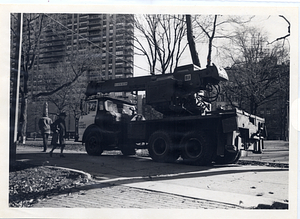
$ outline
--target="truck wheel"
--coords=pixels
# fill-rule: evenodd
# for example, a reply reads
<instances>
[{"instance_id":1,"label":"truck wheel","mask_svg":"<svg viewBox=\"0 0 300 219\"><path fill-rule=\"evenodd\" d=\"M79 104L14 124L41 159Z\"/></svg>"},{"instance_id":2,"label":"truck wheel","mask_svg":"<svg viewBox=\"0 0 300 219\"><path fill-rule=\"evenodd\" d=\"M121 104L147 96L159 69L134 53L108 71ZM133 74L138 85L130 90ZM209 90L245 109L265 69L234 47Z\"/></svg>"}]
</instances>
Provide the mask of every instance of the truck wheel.
<instances>
[{"instance_id":1,"label":"truck wheel","mask_svg":"<svg viewBox=\"0 0 300 219\"><path fill-rule=\"evenodd\" d=\"M151 157L154 161L161 162L172 162L176 161L179 157L179 153L175 151L172 151L171 147L172 145L172 140L169 134L165 132L161 131L158 131L153 133L150 137L148 146L148 150Z\"/></svg>"},{"instance_id":2,"label":"truck wheel","mask_svg":"<svg viewBox=\"0 0 300 219\"><path fill-rule=\"evenodd\" d=\"M100 144L104 143L102 141L102 137L100 133L98 132L92 132L87 135L85 143L85 147L88 154L92 156L98 156L102 154L103 150L102 145Z\"/></svg>"},{"instance_id":3,"label":"truck wheel","mask_svg":"<svg viewBox=\"0 0 300 219\"><path fill-rule=\"evenodd\" d=\"M233 164L237 163L241 156L241 152L239 149L239 151L235 153L229 152L225 150L225 152L224 157L219 156L215 159L215 163L218 164Z\"/></svg>"},{"instance_id":4,"label":"truck wheel","mask_svg":"<svg viewBox=\"0 0 300 219\"><path fill-rule=\"evenodd\" d=\"M128 145L130 146L125 145L127 146L121 146L121 151L124 156L135 155L136 153L135 149L132 144L129 143Z\"/></svg>"},{"instance_id":5,"label":"truck wheel","mask_svg":"<svg viewBox=\"0 0 300 219\"><path fill-rule=\"evenodd\" d=\"M204 132L190 132L183 137L180 144L180 147L182 147L182 157L185 162L196 165L207 165L211 163L212 161L213 152L213 148L209 143L208 139L206 137Z\"/></svg>"}]
</instances>

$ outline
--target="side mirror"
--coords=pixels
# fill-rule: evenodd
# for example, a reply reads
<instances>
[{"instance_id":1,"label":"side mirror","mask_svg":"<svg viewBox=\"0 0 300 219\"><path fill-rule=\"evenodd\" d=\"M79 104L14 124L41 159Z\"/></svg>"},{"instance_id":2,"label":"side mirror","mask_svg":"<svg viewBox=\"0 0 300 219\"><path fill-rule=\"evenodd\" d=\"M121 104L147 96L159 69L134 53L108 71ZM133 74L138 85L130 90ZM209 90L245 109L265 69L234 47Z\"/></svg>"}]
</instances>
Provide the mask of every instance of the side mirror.
<instances>
[{"instance_id":1,"label":"side mirror","mask_svg":"<svg viewBox=\"0 0 300 219\"><path fill-rule=\"evenodd\" d=\"M81 115L86 115L86 103L82 98L80 102L80 107Z\"/></svg>"},{"instance_id":2,"label":"side mirror","mask_svg":"<svg viewBox=\"0 0 300 219\"><path fill-rule=\"evenodd\" d=\"M83 111L83 100L81 98L80 105L80 111Z\"/></svg>"}]
</instances>

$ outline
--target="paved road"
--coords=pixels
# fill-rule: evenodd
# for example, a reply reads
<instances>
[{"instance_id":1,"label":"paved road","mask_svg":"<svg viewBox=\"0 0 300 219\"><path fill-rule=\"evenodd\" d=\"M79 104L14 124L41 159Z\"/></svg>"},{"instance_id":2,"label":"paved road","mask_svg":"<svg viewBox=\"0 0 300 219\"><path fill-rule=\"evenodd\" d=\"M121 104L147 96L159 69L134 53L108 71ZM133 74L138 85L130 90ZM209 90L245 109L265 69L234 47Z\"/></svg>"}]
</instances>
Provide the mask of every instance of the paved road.
<instances>
[{"instance_id":1,"label":"paved road","mask_svg":"<svg viewBox=\"0 0 300 219\"><path fill-rule=\"evenodd\" d=\"M280 203L288 203L289 198L288 191L288 169L263 166L242 165L225 165L204 167L185 165L181 163L171 164L167 164L157 163L146 157L140 157L136 156L126 157L119 155L106 155L98 157L92 157L81 151L67 150L65 159L60 158L56 153L51 159L48 154L40 153L40 148L34 147L19 146L17 152L18 156L18 160L28 161L40 165L48 165L74 169L83 171L92 175L97 181L91 185L81 189L73 194L64 194L57 196L39 203L34 207L77 207L116 208L182 208L187 209L194 208L207 209L224 209L256 207L260 204L270 205L275 202ZM279 155L271 152L267 157L273 159ZM287 147L284 147L284 153L288 152ZM266 156L266 153L259 156ZM248 158L254 158L248 155Z\"/></svg>"}]
</instances>

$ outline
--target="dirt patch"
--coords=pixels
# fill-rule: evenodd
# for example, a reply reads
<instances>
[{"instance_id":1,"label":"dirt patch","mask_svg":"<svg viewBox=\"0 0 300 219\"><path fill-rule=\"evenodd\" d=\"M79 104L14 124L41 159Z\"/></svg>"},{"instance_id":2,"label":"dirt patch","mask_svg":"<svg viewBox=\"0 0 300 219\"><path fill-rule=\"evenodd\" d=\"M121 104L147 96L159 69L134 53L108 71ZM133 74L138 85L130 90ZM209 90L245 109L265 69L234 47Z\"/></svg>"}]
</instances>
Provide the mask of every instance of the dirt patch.
<instances>
[{"instance_id":1,"label":"dirt patch","mask_svg":"<svg viewBox=\"0 0 300 219\"><path fill-rule=\"evenodd\" d=\"M34 204L42 200L49 198L54 195L68 193L75 191L77 186L78 187L88 183L89 179L85 175L78 173L66 170L49 167L42 166L36 167L26 163L22 162L17 162L16 164L10 167L9 180L9 207L30 207Z\"/></svg>"}]
</instances>

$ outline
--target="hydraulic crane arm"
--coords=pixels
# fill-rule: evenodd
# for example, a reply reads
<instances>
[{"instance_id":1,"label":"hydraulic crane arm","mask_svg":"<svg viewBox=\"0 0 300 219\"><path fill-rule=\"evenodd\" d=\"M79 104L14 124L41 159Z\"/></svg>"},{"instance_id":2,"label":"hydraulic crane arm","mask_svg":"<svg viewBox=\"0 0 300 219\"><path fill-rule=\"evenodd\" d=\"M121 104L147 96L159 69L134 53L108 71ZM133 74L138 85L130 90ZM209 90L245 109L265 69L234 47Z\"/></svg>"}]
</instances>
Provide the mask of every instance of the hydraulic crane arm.
<instances>
[{"instance_id":1,"label":"hydraulic crane arm","mask_svg":"<svg viewBox=\"0 0 300 219\"><path fill-rule=\"evenodd\" d=\"M156 80L154 78L160 77L158 76L141 76L143 77L126 78L122 78L110 80L102 81L97 82L93 81L89 83L87 88L86 95L87 97L91 95L94 95L98 93L122 92L145 91L147 83L152 80Z\"/></svg>"},{"instance_id":2,"label":"hydraulic crane arm","mask_svg":"<svg viewBox=\"0 0 300 219\"><path fill-rule=\"evenodd\" d=\"M186 92L197 92L201 90L205 90L208 84L217 84L221 81L228 81L228 76L224 69L219 68L214 65L204 69L201 69L194 65L188 65L184 66L181 66L175 69L174 73L172 73L161 75L153 75L137 77L127 78L122 78L111 80L95 82L93 81L89 83L87 88L86 95L87 97L99 93L121 92L125 92L146 91L150 83L155 83L156 81L171 80L181 85L186 88Z\"/></svg>"},{"instance_id":3,"label":"hydraulic crane arm","mask_svg":"<svg viewBox=\"0 0 300 219\"><path fill-rule=\"evenodd\" d=\"M196 101L195 94L203 90L210 90L212 85L216 85L221 81L228 81L228 76L224 69L219 68L214 65L208 67L204 69L201 69L194 65L189 65L185 66L181 66L175 69L174 73L171 73L162 75L146 76L129 78L125 78L89 83L86 93L87 97L100 93L105 94L112 92L127 92L146 91L146 104L150 105L158 111L164 114L181 113L182 109L189 112L197 111L199 107L196 102L199 101L199 96Z\"/></svg>"}]
</instances>

